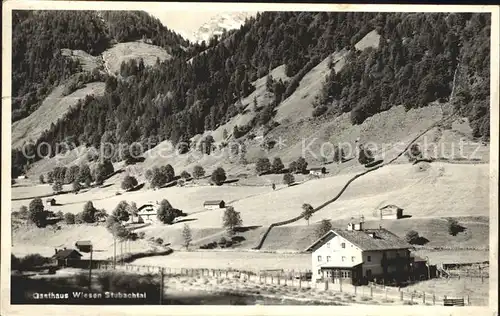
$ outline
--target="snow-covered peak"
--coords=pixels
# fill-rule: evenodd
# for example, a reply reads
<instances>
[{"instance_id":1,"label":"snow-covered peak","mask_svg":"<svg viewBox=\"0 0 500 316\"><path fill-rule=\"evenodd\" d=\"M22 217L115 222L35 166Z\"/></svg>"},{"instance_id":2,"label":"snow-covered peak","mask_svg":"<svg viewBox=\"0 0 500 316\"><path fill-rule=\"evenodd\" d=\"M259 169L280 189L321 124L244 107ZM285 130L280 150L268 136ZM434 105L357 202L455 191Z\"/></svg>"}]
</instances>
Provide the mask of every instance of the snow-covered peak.
<instances>
[{"instance_id":1,"label":"snow-covered peak","mask_svg":"<svg viewBox=\"0 0 500 316\"><path fill-rule=\"evenodd\" d=\"M257 14L253 12L224 12L214 16L208 21L202 24L197 31L193 32L192 36L188 36L189 39L194 42L200 42L204 40L207 42L214 35L222 35L224 30L230 30L240 28L240 26L244 24L245 20Z\"/></svg>"}]
</instances>

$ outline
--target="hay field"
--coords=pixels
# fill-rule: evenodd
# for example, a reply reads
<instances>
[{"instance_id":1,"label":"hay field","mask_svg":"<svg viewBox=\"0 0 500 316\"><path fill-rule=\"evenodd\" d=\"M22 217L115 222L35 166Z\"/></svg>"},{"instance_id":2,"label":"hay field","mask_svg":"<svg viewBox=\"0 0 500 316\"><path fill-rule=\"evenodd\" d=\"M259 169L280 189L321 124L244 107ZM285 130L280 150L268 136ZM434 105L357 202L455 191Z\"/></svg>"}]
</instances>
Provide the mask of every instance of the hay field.
<instances>
[{"instance_id":1,"label":"hay field","mask_svg":"<svg viewBox=\"0 0 500 316\"><path fill-rule=\"evenodd\" d=\"M170 59L171 55L164 49L160 47L139 41L135 42L126 42L117 44L102 53L102 57L104 61L104 68L111 74L119 74L122 62L126 62L132 59L138 60L142 58L146 66L151 66L155 64L158 58L162 61Z\"/></svg>"},{"instance_id":2,"label":"hay field","mask_svg":"<svg viewBox=\"0 0 500 316\"><path fill-rule=\"evenodd\" d=\"M280 254L256 252L212 251L198 251L194 252L176 251L170 255L145 258L141 258L134 261L133 264L142 265L150 265L174 268L197 268L220 269L229 269L227 268L246 270L263 270L267 269L310 270L311 262L310 254Z\"/></svg>"},{"instance_id":3,"label":"hay field","mask_svg":"<svg viewBox=\"0 0 500 316\"><path fill-rule=\"evenodd\" d=\"M67 111L76 104L78 100L83 98L88 95L102 96L104 93L105 84L101 82L94 82L92 83L87 83L84 88L78 90L67 96L63 96L64 85L57 86L42 103L40 107L27 117L20 120L12 124L12 134L11 143L13 148L22 146L24 142L29 140L36 141L44 131L49 129L52 123L56 123L58 119L62 118Z\"/></svg>"},{"instance_id":4,"label":"hay field","mask_svg":"<svg viewBox=\"0 0 500 316\"><path fill-rule=\"evenodd\" d=\"M368 220L374 218L373 211L387 204L395 204L404 209L406 214L416 217L468 216L474 208L474 215L489 216L488 195L488 179L489 169L488 165L455 165L434 163L426 172L416 172L413 165L393 165L384 167L356 180L347 189L341 198L313 215L311 221L318 221L323 218L338 219L363 216ZM309 203L314 207L332 198L353 175L346 174L322 179L308 181L299 185L275 191L267 191L259 195L237 201L232 205L240 212L245 225L266 225L300 215L302 203ZM194 227L214 227L220 221L213 216L213 212L197 214L197 221L192 221ZM290 225L304 225L300 221Z\"/></svg>"}]
</instances>

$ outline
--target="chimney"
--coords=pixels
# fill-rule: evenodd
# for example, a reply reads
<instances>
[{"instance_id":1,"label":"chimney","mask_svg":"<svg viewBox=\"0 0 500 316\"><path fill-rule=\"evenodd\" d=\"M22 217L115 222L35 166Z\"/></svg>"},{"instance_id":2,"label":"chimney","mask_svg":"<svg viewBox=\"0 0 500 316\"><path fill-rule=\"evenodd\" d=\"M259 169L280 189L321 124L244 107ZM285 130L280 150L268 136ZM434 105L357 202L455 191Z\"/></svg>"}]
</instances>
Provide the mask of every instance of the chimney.
<instances>
[{"instance_id":1,"label":"chimney","mask_svg":"<svg viewBox=\"0 0 500 316\"><path fill-rule=\"evenodd\" d=\"M53 249L55 250L55 254L57 254L58 250L57 248Z\"/></svg>"}]
</instances>

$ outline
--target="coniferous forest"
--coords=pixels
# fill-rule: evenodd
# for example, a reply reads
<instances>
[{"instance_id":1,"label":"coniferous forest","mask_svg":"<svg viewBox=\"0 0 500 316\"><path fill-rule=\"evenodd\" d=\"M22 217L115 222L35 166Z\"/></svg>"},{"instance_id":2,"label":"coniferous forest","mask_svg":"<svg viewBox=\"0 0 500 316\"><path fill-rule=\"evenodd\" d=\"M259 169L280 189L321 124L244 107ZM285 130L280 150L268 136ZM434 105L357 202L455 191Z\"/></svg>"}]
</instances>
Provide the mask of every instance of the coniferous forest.
<instances>
[{"instance_id":1,"label":"coniferous forest","mask_svg":"<svg viewBox=\"0 0 500 316\"><path fill-rule=\"evenodd\" d=\"M432 102L448 102L455 82L452 102L464 117L468 117L475 137L489 139L490 14L462 13L291 12L264 12L249 20L239 29L211 39L209 43L193 44L171 31L157 20L142 12L124 12L56 11L36 12L22 11L13 14L13 121L18 120L32 113L53 88L81 69L77 62L66 59L60 53L61 48L80 49L94 55L100 54L115 43L147 38L154 44L165 48L174 58L147 68L143 62L133 60L122 64L119 76L106 76L106 89L103 97L89 96L82 100L36 141L52 144L66 141L98 148L102 141L120 143L144 142L151 139L179 141L218 127L243 109L236 104L254 90L251 82L267 75L271 69L284 64L289 81L275 83L275 99L262 112L272 116L273 109L296 88L304 74L335 51L348 50L346 66L338 74L333 70L325 79L323 88L314 104L314 117L328 117L350 112L352 124L361 124L366 118L395 106L404 105L406 109L425 106ZM356 51L353 45L374 29L381 35L379 48ZM12 150L13 176L20 173L27 162L19 150ZM257 124L273 124L272 118L253 122Z\"/></svg>"}]
</instances>

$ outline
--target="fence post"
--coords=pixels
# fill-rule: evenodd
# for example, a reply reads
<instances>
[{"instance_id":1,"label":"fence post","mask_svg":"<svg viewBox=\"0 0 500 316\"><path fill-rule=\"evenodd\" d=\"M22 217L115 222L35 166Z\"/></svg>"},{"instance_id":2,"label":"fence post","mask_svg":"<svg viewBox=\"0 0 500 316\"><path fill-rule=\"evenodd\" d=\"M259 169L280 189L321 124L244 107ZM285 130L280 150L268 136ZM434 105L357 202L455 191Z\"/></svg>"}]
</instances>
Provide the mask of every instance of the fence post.
<instances>
[{"instance_id":1,"label":"fence post","mask_svg":"<svg viewBox=\"0 0 500 316\"><path fill-rule=\"evenodd\" d=\"M325 286L324 290L327 291L329 287L328 280L325 281Z\"/></svg>"},{"instance_id":2,"label":"fence post","mask_svg":"<svg viewBox=\"0 0 500 316\"><path fill-rule=\"evenodd\" d=\"M373 297L373 286L371 286L370 289L370 297Z\"/></svg>"},{"instance_id":3,"label":"fence post","mask_svg":"<svg viewBox=\"0 0 500 316\"><path fill-rule=\"evenodd\" d=\"M467 295L467 305L470 305L470 297L471 296Z\"/></svg>"},{"instance_id":4,"label":"fence post","mask_svg":"<svg viewBox=\"0 0 500 316\"><path fill-rule=\"evenodd\" d=\"M404 293L402 290L400 293L400 300L403 301L404 299Z\"/></svg>"},{"instance_id":5,"label":"fence post","mask_svg":"<svg viewBox=\"0 0 500 316\"><path fill-rule=\"evenodd\" d=\"M414 292L411 292L410 296L411 300L411 303L413 303L413 300Z\"/></svg>"},{"instance_id":6,"label":"fence post","mask_svg":"<svg viewBox=\"0 0 500 316\"><path fill-rule=\"evenodd\" d=\"M302 278L300 276L299 279L299 289L301 289Z\"/></svg>"},{"instance_id":7,"label":"fence post","mask_svg":"<svg viewBox=\"0 0 500 316\"><path fill-rule=\"evenodd\" d=\"M435 305L435 295L433 292L433 305Z\"/></svg>"},{"instance_id":8,"label":"fence post","mask_svg":"<svg viewBox=\"0 0 500 316\"><path fill-rule=\"evenodd\" d=\"M354 295L357 295L357 287L358 286L354 285Z\"/></svg>"},{"instance_id":9,"label":"fence post","mask_svg":"<svg viewBox=\"0 0 500 316\"><path fill-rule=\"evenodd\" d=\"M385 291L385 298L387 302L388 291L388 288L386 286Z\"/></svg>"},{"instance_id":10,"label":"fence post","mask_svg":"<svg viewBox=\"0 0 500 316\"><path fill-rule=\"evenodd\" d=\"M271 273L271 284L275 283L274 282L273 279L273 275Z\"/></svg>"},{"instance_id":11,"label":"fence post","mask_svg":"<svg viewBox=\"0 0 500 316\"><path fill-rule=\"evenodd\" d=\"M425 292L423 292L423 304L425 304Z\"/></svg>"}]
</instances>

